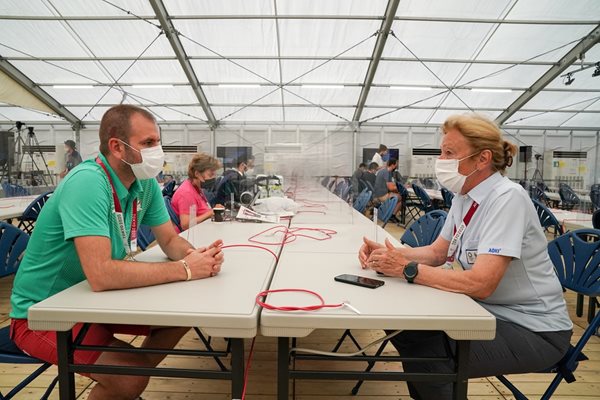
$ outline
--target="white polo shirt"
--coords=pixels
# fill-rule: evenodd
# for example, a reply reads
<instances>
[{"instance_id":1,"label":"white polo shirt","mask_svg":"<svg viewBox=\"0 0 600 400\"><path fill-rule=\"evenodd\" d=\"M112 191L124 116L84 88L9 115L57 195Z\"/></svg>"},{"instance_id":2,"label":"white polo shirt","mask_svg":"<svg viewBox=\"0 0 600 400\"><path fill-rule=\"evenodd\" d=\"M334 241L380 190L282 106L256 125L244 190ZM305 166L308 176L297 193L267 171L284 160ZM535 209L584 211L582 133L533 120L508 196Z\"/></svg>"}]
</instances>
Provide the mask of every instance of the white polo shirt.
<instances>
[{"instance_id":1,"label":"white polo shirt","mask_svg":"<svg viewBox=\"0 0 600 400\"><path fill-rule=\"evenodd\" d=\"M573 325L568 315L561 286L547 252L547 240L536 213L532 202L524 188L496 172L465 195L456 195L441 233L445 240L452 241L454 226L458 227L474 201L480 204L459 241L455 257L464 269L471 269L478 254L487 254L508 256L513 258L494 293L486 299L478 302L499 319L515 323L535 332L570 330Z\"/></svg>"},{"instance_id":2,"label":"white polo shirt","mask_svg":"<svg viewBox=\"0 0 600 400\"><path fill-rule=\"evenodd\" d=\"M378 164L379 168L383 167L385 164L385 162L383 160L381 155L377 152L376 152L373 157L371 162L374 162Z\"/></svg>"}]
</instances>

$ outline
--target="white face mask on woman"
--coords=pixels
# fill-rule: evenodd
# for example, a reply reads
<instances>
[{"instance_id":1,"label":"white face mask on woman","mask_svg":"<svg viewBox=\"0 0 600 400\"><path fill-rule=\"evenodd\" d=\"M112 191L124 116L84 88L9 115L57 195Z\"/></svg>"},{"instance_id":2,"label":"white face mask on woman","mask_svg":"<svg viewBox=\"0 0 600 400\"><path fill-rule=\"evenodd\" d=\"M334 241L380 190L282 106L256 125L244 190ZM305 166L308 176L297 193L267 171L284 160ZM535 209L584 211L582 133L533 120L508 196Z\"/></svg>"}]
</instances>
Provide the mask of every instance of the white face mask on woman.
<instances>
[{"instance_id":1,"label":"white face mask on woman","mask_svg":"<svg viewBox=\"0 0 600 400\"><path fill-rule=\"evenodd\" d=\"M122 161L131 166L133 172L136 178L142 180L155 178L162 169L164 164L164 153L161 145L147 148L140 150L136 149L127 143L121 140L122 144L123 143L132 149L140 153L142 157L142 162L135 164L130 163L122 159Z\"/></svg>"},{"instance_id":2,"label":"white face mask on woman","mask_svg":"<svg viewBox=\"0 0 600 400\"><path fill-rule=\"evenodd\" d=\"M436 177L441 185L445 187L452 192L459 194L467 178L477 171L479 169L476 169L468 175L463 175L458 172L460 160L461 161L469 158L479 153L474 153L461 159L437 159L435 163L435 171Z\"/></svg>"}]
</instances>

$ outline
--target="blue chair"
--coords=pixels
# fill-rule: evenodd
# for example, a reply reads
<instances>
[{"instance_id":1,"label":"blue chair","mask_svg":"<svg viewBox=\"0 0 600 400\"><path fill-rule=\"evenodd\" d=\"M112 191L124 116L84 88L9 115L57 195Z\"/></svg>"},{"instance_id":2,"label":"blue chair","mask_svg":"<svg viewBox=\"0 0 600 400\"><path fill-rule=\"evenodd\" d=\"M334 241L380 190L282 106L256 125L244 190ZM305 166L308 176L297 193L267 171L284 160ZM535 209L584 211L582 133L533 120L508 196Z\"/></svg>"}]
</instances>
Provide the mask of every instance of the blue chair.
<instances>
[{"instance_id":1,"label":"blue chair","mask_svg":"<svg viewBox=\"0 0 600 400\"><path fill-rule=\"evenodd\" d=\"M595 297L600 296L600 231L592 229L582 229L567 233L553 240L548 246L548 252L562 286L579 294ZM579 362L589 359L582 352L589 339L600 328L600 312L592 320L575 346L571 346L564 357L555 365L543 372L556 374L554 378L540 399L550 399L563 379L569 384L575 381L574 371L577 369ZM509 381L503 376L496 377L511 391L517 400L524 400L528 399Z\"/></svg>"},{"instance_id":2,"label":"blue chair","mask_svg":"<svg viewBox=\"0 0 600 400\"><path fill-rule=\"evenodd\" d=\"M411 247L419 247L429 245L437 238L445 222L447 215L446 211L439 210L435 210L426 214L413 223L404 233L400 239L401 242L410 246Z\"/></svg>"},{"instance_id":3,"label":"blue chair","mask_svg":"<svg viewBox=\"0 0 600 400\"><path fill-rule=\"evenodd\" d=\"M423 187L413 182L412 187L415 194L419 200L418 206L422 212L426 213L432 211L436 208L435 207L430 197Z\"/></svg>"},{"instance_id":4,"label":"blue chair","mask_svg":"<svg viewBox=\"0 0 600 400\"><path fill-rule=\"evenodd\" d=\"M383 222L382 228L384 228L391 217L396 206L398 201L398 197L393 196L384 201L378 208L378 219Z\"/></svg>"},{"instance_id":5,"label":"blue chair","mask_svg":"<svg viewBox=\"0 0 600 400\"><path fill-rule=\"evenodd\" d=\"M172 198L175 191L177 182L174 180L172 180L164 184L162 191L162 195L167 197Z\"/></svg>"},{"instance_id":6,"label":"blue chair","mask_svg":"<svg viewBox=\"0 0 600 400\"><path fill-rule=\"evenodd\" d=\"M559 183L559 194L561 201L560 208L568 210L572 209L580 204L580 200L573 190L569 185L564 183Z\"/></svg>"},{"instance_id":7,"label":"blue chair","mask_svg":"<svg viewBox=\"0 0 600 400\"><path fill-rule=\"evenodd\" d=\"M555 238L556 237L563 234L563 229L559 222L550 209L543 204L539 200L532 199L533 204L539 219L541 225L543 229L547 232L553 233ZM552 227L552 230L548 229Z\"/></svg>"},{"instance_id":8,"label":"blue chair","mask_svg":"<svg viewBox=\"0 0 600 400\"><path fill-rule=\"evenodd\" d=\"M49 198L53 192L52 191L43 194L37 197L24 211L22 216L18 218L19 222L18 227L24 230L27 234L31 234L35 225L37 219L42 208Z\"/></svg>"},{"instance_id":9,"label":"blue chair","mask_svg":"<svg viewBox=\"0 0 600 400\"><path fill-rule=\"evenodd\" d=\"M176 226L179 231L182 231L180 222L179 218L173 209L171 205L171 200L168 196L164 196L163 198L169 215L172 223Z\"/></svg>"},{"instance_id":10,"label":"blue chair","mask_svg":"<svg viewBox=\"0 0 600 400\"><path fill-rule=\"evenodd\" d=\"M368 189L364 189L358 196L355 200L353 205L354 209L358 211L359 212L364 213L367 205L372 196L372 192L367 190Z\"/></svg>"},{"instance_id":11,"label":"blue chair","mask_svg":"<svg viewBox=\"0 0 600 400\"><path fill-rule=\"evenodd\" d=\"M149 225L139 225L137 235L137 243L139 248L144 252L150 244L155 241L155 237Z\"/></svg>"},{"instance_id":12,"label":"blue chair","mask_svg":"<svg viewBox=\"0 0 600 400\"><path fill-rule=\"evenodd\" d=\"M0 392L0 400L5 400L12 399L28 385L52 365L30 356L21 351L10 338L9 329L9 325L0 329L0 363L11 364L42 364L38 368L5 395ZM16 272L20 263L22 254L26 247L29 239L29 235L15 227L4 222L0 222L0 277L7 276ZM56 377L49 386L42 397L42 399L47 399L58 381L58 377Z\"/></svg>"},{"instance_id":13,"label":"blue chair","mask_svg":"<svg viewBox=\"0 0 600 400\"><path fill-rule=\"evenodd\" d=\"M453 192L444 187L440 189L443 200L444 206L448 211L451 207L452 203L454 196L455 196Z\"/></svg>"},{"instance_id":14,"label":"blue chair","mask_svg":"<svg viewBox=\"0 0 600 400\"><path fill-rule=\"evenodd\" d=\"M3 182L2 185L3 190L5 195L5 197L26 196L30 194L29 191L22 186L17 184L12 184L7 182Z\"/></svg>"},{"instance_id":15,"label":"blue chair","mask_svg":"<svg viewBox=\"0 0 600 400\"><path fill-rule=\"evenodd\" d=\"M409 221L414 220L416 221L419 217L421 209L420 206L420 201L415 197L410 195L410 194L404 185L397 183L397 188L402 200L401 219L401 223L407 225ZM407 213L410 218L407 222Z\"/></svg>"}]
</instances>

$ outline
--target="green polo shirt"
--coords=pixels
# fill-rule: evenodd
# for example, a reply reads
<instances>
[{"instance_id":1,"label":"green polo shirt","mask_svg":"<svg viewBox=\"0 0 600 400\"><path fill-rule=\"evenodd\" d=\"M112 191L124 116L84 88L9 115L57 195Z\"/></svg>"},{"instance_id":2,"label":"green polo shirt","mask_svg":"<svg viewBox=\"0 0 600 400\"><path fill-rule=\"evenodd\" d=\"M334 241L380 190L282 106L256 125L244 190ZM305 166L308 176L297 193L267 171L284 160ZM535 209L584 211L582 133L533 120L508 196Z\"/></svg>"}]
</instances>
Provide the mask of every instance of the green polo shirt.
<instances>
[{"instance_id":1,"label":"green polo shirt","mask_svg":"<svg viewBox=\"0 0 600 400\"><path fill-rule=\"evenodd\" d=\"M86 279L77 254L73 238L85 236L102 236L110 238L112 259L124 259L126 253L113 210L113 198L111 188L105 172L94 160L87 160L71 171L57 188L42 209L15 278L11 299L12 310L10 314L12 318L26 319L29 307L53 295ZM156 227L170 220L156 179L135 180L128 191L123 185L104 157L100 155L110 174L123 209L127 233L131 230L133 200L138 198L138 223Z\"/></svg>"}]
</instances>

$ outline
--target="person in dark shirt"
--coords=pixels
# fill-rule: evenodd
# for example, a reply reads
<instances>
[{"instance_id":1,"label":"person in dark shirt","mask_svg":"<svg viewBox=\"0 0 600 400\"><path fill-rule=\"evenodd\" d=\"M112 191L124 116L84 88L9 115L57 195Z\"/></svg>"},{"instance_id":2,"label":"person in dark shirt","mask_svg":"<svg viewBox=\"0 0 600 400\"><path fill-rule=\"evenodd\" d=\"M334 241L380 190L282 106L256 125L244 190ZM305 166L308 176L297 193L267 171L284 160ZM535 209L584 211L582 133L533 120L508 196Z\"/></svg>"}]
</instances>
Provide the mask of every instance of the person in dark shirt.
<instances>
[{"instance_id":1,"label":"person in dark shirt","mask_svg":"<svg viewBox=\"0 0 600 400\"><path fill-rule=\"evenodd\" d=\"M363 190L365 185L363 179L363 175L366 171L367 168L365 163L360 163L359 167L358 168L354 173L351 178L352 192L355 197Z\"/></svg>"},{"instance_id":2,"label":"person in dark shirt","mask_svg":"<svg viewBox=\"0 0 600 400\"><path fill-rule=\"evenodd\" d=\"M378 164L374 162L373 162L368 165L368 170L364 172L362 176L362 180L367 184L368 189L372 191L375 185L376 177L376 173L378 168Z\"/></svg>"},{"instance_id":3,"label":"person in dark shirt","mask_svg":"<svg viewBox=\"0 0 600 400\"><path fill-rule=\"evenodd\" d=\"M65 148L65 170L59 175L64 178L75 166L79 165L82 161L81 155L76 149L76 143L72 140L67 140L64 142Z\"/></svg>"}]
</instances>

